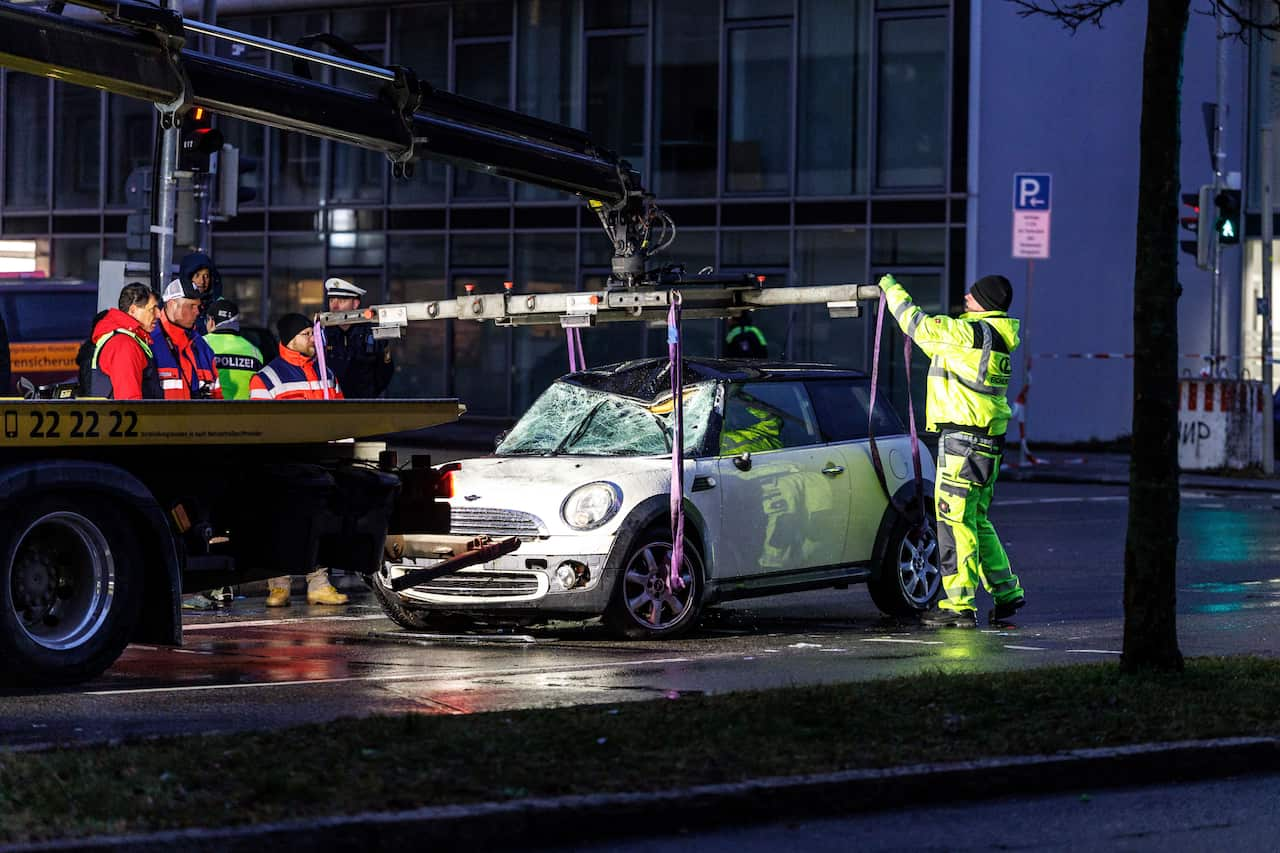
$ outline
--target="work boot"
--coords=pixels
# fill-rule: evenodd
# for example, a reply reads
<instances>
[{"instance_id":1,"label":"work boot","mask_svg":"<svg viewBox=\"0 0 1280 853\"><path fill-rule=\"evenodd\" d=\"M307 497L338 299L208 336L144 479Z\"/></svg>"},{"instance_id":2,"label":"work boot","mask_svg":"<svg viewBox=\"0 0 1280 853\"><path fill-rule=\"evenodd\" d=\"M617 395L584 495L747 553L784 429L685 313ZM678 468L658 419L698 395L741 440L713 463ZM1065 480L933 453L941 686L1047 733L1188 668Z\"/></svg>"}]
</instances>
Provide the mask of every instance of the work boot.
<instances>
[{"instance_id":1,"label":"work boot","mask_svg":"<svg viewBox=\"0 0 1280 853\"><path fill-rule=\"evenodd\" d=\"M324 586L314 589L308 589L307 600L308 605L346 605L349 600L348 596L340 592L329 583Z\"/></svg>"},{"instance_id":2,"label":"work boot","mask_svg":"<svg viewBox=\"0 0 1280 853\"><path fill-rule=\"evenodd\" d=\"M1003 603L996 603L989 615L989 621L993 624L1004 622L1013 617L1017 610L1023 607L1025 603L1025 597L1020 597Z\"/></svg>"},{"instance_id":3,"label":"work boot","mask_svg":"<svg viewBox=\"0 0 1280 853\"><path fill-rule=\"evenodd\" d=\"M270 587L266 602L267 608L289 606L290 602L290 589L287 587Z\"/></svg>"},{"instance_id":4,"label":"work boot","mask_svg":"<svg viewBox=\"0 0 1280 853\"><path fill-rule=\"evenodd\" d=\"M977 628L976 610L968 609L956 611L943 609L935 605L928 610L920 613L920 623L927 627L942 627Z\"/></svg>"}]
</instances>

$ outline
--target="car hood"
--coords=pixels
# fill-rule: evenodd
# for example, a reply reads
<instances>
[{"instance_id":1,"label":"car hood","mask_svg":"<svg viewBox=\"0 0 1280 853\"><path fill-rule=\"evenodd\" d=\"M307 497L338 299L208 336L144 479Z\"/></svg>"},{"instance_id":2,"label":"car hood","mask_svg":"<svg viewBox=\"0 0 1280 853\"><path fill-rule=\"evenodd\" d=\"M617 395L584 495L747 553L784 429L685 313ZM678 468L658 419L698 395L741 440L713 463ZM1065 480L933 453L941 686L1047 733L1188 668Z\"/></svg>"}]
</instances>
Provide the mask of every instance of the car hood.
<instances>
[{"instance_id":1,"label":"car hood","mask_svg":"<svg viewBox=\"0 0 1280 853\"><path fill-rule=\"evenodd\" d=\"M671 463L669 457L558 457L488 457L461 461L461 469L454 472L454 497L451 502L459 506L481 506L520 509L537 513L548 520L559 512L559 503L549 504L548 499L558 494L560 501L573 490L588 483L603 480L613 482L623 489L625 507L658 491L667 491ZM636 494L637 489L644 491L643 495Z\"/></svg>"}]
</instances>

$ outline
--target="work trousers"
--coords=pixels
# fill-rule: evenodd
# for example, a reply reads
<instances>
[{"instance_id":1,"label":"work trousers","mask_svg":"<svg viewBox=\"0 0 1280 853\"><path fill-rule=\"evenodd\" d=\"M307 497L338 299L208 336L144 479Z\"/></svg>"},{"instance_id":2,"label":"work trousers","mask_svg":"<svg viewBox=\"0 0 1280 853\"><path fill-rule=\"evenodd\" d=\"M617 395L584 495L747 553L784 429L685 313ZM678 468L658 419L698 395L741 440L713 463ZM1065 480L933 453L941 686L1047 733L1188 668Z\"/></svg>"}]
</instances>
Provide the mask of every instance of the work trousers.
<instances>
[{"instance_id":1,"label":"work trousers","mask_svg":"<svg viewBox=\"0 0 1280 853\"><path fill-rule=\"evenodd\" d=\"M939 608L955 611L976 611L975 597L979 581L998 604L1023 598L1023 591L988 515L1003 451L1003 440L979 434L944 429L939 442L935 504L938 525L939 557L945 598L938 603Z\"/></svg>"}]
</instances>

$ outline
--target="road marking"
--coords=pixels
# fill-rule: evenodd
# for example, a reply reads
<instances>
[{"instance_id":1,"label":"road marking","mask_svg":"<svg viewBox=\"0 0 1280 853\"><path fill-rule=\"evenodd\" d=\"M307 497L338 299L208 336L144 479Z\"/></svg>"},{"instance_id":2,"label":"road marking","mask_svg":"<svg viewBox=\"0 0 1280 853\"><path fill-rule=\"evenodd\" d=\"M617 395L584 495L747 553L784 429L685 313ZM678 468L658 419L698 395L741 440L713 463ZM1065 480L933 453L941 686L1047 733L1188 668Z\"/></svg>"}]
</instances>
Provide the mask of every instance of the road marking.
<instances>
[{"instance_id":1,"label":"road marking","mask_svg":"<svg viewBox=\"0 0 1280 853\"><path fill-rule=\"evenodd\" d=\"M1106 654L1119 655L1123 652L1112 650L1090 649L1069 649L1064 652L1070 654Z\"/></svg>"},{"instance_id":2,"label":"road marking","mask_svg":"<svg viewBox=\"0 0 1280 853\"><path fill-rule=\"evenodd\" d=\"M1016 645L1006 644L1004 647L1008 649L1015 650L1039 651L1046 650L1042 647L1036 647Z\"/></svg>"},{"instance_id":3,"label":"road marking","mask_svg":"<svg viewBox=\"0 0 1280 853\"><path fill-rule=\"evenodd\" d=\"M939 640L925 640L901 638L862 638L862 642L898 643L905 644L936 645L941 645L944 643Z\"/></svg>"},{"instance_id":4,"label":"road marking","mask_svg":"<svg viewBox=\"0 0 1280 853\"><path fill-rule=\"evenodd\" d=\"M362 682L384 682L414 680L429 681L459 681L516 676L547 675L553 676L562 673L587 671L619 667L631 667L694 662L691 658L677 657L575 665L566 667L524 669L518 668L500 670L444 673L432 672L355 676L321 679L225 684L196 685L144 688L130 688L90 691L84 691L83 695L108 696L224 690ZM702 662L708 658L698 658Z\"/></svg>"},{"instance_id":5,"label":"road marking","mask_svg":"<svg viewBox=\"0 0 1280 853\"><path fill-rule=\"evenodd\" d=\"M383 620L389 619L383 614L371 614L352 616L325 616L303 617L293 619L235 620L227 620L219 622L191 624L183 626L183 632L230 628L257 627L273 626L278 627L287 627L292 624L326 621L360 621Z\"/></svg>"}]
</instances>

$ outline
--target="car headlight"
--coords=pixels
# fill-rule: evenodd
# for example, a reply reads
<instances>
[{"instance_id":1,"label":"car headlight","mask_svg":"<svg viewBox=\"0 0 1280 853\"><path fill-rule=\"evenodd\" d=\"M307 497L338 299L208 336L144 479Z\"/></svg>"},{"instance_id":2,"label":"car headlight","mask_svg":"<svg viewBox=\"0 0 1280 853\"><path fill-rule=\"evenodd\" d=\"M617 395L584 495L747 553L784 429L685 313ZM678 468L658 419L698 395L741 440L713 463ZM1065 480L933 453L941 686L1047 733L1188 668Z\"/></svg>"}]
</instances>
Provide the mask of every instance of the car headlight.
<instances>
[{"instance_id":1,"label":"car headlight","mask_svg":"<svg viewBox=\"0 0 1280 853\"><path fill-rule=\"evenodd\" d=\"M596 528L606 523L616 514L621 505L622 495L621 489L615 484L605 481L599 481L584 485L574 490L563 503L561 510L562 517L569 526L577 530L588 530Z\"/></svg>"}]
</instances>

